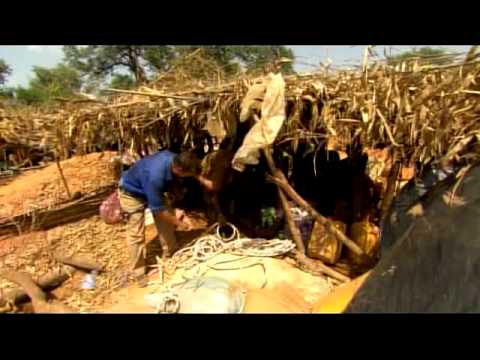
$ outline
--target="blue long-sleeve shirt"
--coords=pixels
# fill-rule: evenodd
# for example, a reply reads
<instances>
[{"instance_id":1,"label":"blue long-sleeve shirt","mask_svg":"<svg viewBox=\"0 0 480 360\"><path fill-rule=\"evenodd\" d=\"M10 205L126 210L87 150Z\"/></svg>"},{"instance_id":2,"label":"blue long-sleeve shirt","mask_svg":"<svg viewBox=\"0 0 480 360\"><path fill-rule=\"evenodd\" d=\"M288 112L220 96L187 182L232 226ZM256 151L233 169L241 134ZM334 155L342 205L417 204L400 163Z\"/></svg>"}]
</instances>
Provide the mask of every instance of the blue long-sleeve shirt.
<instances>
[{"instance_id":1,"label":"blue long-sleeve shirt","mask_svg":"<svg viewBox=\"0 0 480 360\"><path fill-rule=\"evenodd\" d=\"M171 167L175 154L167 150L164 150L143 158L137 162L129 169L122 174L120 181L120 188L133 195L146 201L149 209L153 212L157 212L165 209L164 193L173 178Z\"/></svg>"}]
</instances>

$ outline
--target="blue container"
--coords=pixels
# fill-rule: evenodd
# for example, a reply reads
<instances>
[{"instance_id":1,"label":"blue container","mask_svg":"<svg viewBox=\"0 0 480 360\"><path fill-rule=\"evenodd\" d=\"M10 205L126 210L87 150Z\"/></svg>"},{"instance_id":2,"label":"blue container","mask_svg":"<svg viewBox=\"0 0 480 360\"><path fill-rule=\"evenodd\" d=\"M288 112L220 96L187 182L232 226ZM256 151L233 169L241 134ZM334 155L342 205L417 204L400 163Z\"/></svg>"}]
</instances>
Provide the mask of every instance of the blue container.
<instances>
[{"instance_id":1,"label":"blue container","mask_svg":"<svg viewBox=\"0 0 480 360\"><path fill-rule=\"evenodd\" d=\"M93 271L85 276L83 281L82 284L82 289L90 290L95 289L96 285L96 279L97 271L93 270L95 271Z\"/></svg>"},{"instance_id":2,"label":"blue container","mask_svg":"<svg viewBox=\"0 0 480 360\"><path fill-rule=\"evenodd\" d=\"M306 214L298 208L293 209L297 210L293 215L294 222L300 232L303 243L307 247L310 238L312 233L315 220L311 216ZM285 223L285 227L284 232L288 240L293 238L292 237L287 223Z\"/></svg>"}]
</instances>

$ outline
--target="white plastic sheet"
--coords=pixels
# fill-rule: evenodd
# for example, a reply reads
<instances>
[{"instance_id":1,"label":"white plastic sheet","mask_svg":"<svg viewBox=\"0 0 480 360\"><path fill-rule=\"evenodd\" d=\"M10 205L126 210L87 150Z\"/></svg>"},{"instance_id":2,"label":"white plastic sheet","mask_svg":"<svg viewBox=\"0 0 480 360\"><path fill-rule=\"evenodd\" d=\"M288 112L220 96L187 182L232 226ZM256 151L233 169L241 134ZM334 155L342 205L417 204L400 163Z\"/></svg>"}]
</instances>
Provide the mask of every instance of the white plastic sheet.
<instances>
[{"instance_id":1,"label":"white plastic sheet","mask_svg":"<svg viewBox=\"0 0 480 360\"><path fill-rule=\"evenodd\" d=\"M244 171L246 165L254 165L258 164L261 149L273 143L281 128L286 117L285 110L285 83L281 74L269 74L264 83L255 85L250 89L242 103L241 116L241 120L244 120L251 115L251 108L258 97L262 95L262 86L266 89L261 107L261 118L252 128L247 134L241 147L239 148L232 161L232 167L238 171Z\"/></svg>"},{"instance_id":2,"label":"white plastic sheet","mask_svg":"<svg viewBox=\"0 0 480 360\"><path fill-rule=\"evenodd\" d=\"M245 303L245 292L223 279L214 277L199 277L174 286L169 290L167 294L172 295L172 293L179 303L178 313L207 313L211 314L240 313L243 311ZM164 293L153 292L145 295L145 302L152 307L162 307L165 299Z\"/></svg>"}]
</instances>

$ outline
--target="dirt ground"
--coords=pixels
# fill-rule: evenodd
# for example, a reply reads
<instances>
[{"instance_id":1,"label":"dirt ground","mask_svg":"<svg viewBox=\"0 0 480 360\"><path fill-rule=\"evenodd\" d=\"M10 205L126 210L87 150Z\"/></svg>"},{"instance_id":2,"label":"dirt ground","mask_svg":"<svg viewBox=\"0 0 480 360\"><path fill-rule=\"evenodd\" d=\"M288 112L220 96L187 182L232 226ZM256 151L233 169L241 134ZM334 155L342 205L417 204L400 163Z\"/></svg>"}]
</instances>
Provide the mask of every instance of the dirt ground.
<instances>
[{"instance_id":1,"label":"dirt ground","mask_svg":"<svg viewBox=\"0 0 480 360\"><path fill-rule=\"evenodd\" d=\"M61 287L53 292L57 297L78 311L90 311L103 303L108 297L110 291L121 278L126 270L128 258L124 244L125 240L124 226L110 226L103 223L98 216L94 217L49 230L30 233L0 241L0 267L26 272L36 279L63 266L54 259L53 254L57 253L67 256L78 254L85 255L106 267L106 272L97 277L97 289L93 291L80 290L80 286L85 274L79 271L70 279L65 282ZM0 288L6 291L18 286L0 278Z\"/></svg>"},{"instance_id":2,"label":"dirt ground","mask_svg":"<svg viewBox=\"0 0 480 360\"><path fill-rule=\"evenodd\" d=\"M233 270L211 270L205 275L224 279L233 285L237 286L246 291L246 299L244 313L310 313L314 304L321 298L329 294L333 287L324 278L310 275L296 268L286 260L270 258L250 258L238 262L238 266L255 263L262 263L265 269L265 273L260 265L243 269ZM106 308L103 312L112 313L156 313L154 309L145 304L144 297L148 292L156 290L154 285L141 289L126 289L116 294L118 303L110 308ZM224 254L212 259L211 263L231 260L237 256ZM182 281L181 272L177 272L171 283L177 283ZM156 276L151 276L154 281ZM265 281L266 285L262 288Z\"/></svg>"},{"instance_id":3,"label":"dirt ground","mask_svg":"<svg viewBox=\"0 0 480 360\"><path fill-rule=\"evenodd\" d=\"M147 288L137 288L133 287L116 292L114 296L116 304L111 307L105 307L101 312L112 313L155 313L155 309L151 308L145 303L144 296L149 292L163 289L165 285L169 285L181 283L187 278L192 278L200 272L203 276L221 278L247 292L244 313L310 313L316 302L330 293L334 287L326 278L311 275L298 269L294 264L294 260L265 257L245 257L228 254L220 254L200 265L200 269L191 271L177 270L173 274L161 276L157 270L152 271L149 276L150 284ZM176 235L180 245L185 246L203 232L201 227L197 234L193 233ZM150 227L150 238L155 237L155 229ZM212 266L218 269L212 269L208 266ZM160 281L163 286L159 286Z\"/></svg>"},{"instance_id":4,"label":"dirt ground","mask_svg":"<svg viewBox=\"0 0 480 360\"><path fill-rule=\"evenodd\" d=\"M125 287L119 287L128 269L128 256L125 245L125 225L105 225L98 216L47 231L41 231L10 238L0 242L0 266L29 273L35 279L60 266L53 258L52 254L58 252L66 255L79 254L86 255L105 266L106 271L97 276L96 290L84 290L80 287L86 273L78 271L60 287L50 293L56 298L80 312L89 313L152 313L156 311L145 304L144 296L153 287L137 288L134 282L128 282ZM265 269L265 273L260 266L236 270L211 270L205 275L220 277L245 290L247 295L244 313L309 313L315 301L331 292L332 286L323 278L309 275L296 268L286 260L270 258L249 258L239 261L238 266L250 263L262 263ZM194 223L194 230L190 232L177 232L177 240L183 247L205 231L207 223L202 214L190 214ZM148 262L153 266L156 262L155 257L161 255L160 245L156 239L156 228L150 224L145 232L148 243ZM0 288L4 291L16 288L16 284L0 279ZM213 262L231 260L236 256L224 254L214 258ZM181 272L173 275L171 282L182 282ZM31 308L28 304L19 308L18 312L31 312ZM158 273L153 272L148 276L151 281L158 280ZM266 280L266 285L262 290L261 286Z\"/></svg>"},{"instance_id":5,"label":"dirt ground","mask_svg":"<svg viewBox=\"0 0 480 360\"><path fill-rule=\"evenodd\" d=\"M54 259L54 253L65 256L84 255L102 265L106 271L97 275L95 290L83 290L81 285L86 273L77 270L62 286L51 292L51 295L79 312L89 313L102 312L153 312L145 303L143 297L151 288L136 288L134 283L126 278L129 262L125 239L125 224L107 225L97 215L48 230L22 234L0 240L0 267L28 273L35 280L63 266ZM247 295L245 312L260 312L301 313L310 312L313 305L319 298L329 293L332 287L325 278L312 276L299 270L286 260L267 258L249 258L243 261L258 263L263 265L237 270L210 270L207 275L223 278L245 290ZM0 218L19 214L37 208L47 208L67 200L67 194L55 163L45 168L28 172L0 187ZM114 181L110 162L115 153L92 154L63 161L61 165L72 194L78 192L85 194L104 186L111 185ZM177 232L177 241L182 248L204 232L207 227L207 221L203 213L189 213L195 229L188 232ZM146 227L148 265L155 265L157 257L161 256L161 247L156 238L156 230L154 224ZM15 289L17 285L0 278L0 293ZM32 312L29 304L18 307L17 312ZM214 261L221 261L234 255L222 255L215 257ZM182 281L180 273L175 273L170 281ZM156 280L159 274L151 273L150 280ZM265 288L260 287L266 281Z\"/></svg>"},{"instance_id":6,"label":"dirt ground","mask_svg":"<svg viewBox=\"0 0 480 360\"><path fill-rule=\"evenodd\" d=\"M19 176L4 186L0 186L0 218L14 216L39 208L48 208L68 200L68 195L60 175L57 165L54 163L44 168L27 172ZM82 156L78 156L61 162L61 167L68 184L69 189L72 195L76 193L85 194L114 183L113 173L110 163L116 152L105 152L103 153L95 153Z\"/></svg>"},{"instance_id":7,"label":"dirt ground","mask_svg":"<svg viewBox=\"0 0 480 360\"><path fill-rule=\"evenodd\" d=\"M105 272L97 275L96 290L82 290L81 285L86 273L78 271L59 288L51 292L54 296L80 312L95 312L112 305L117 300L111 295L120 290L119 286L133 286L133 282L126 278L129 264L128 253L125 244L125 225L107 225L97 215L93 217L45 231L39 231L5 239L0 242L0 268L6 268L30 274L34 280L62 266L54 259L53 254L58 253L65 256L78 255L85 255L105 267ZM148 264L152 265L156 263L156 256L161 256L161 248L159 242L155 241L157 233L154 225L149 225L146 230ZM177 232L177 239L181 245L189 242L206 228L206 220L199 214L191 214L193 225L193 231L187 232ZM17 288L15 284L0 278L0 290L5 292ZM29 311L28 306L18 310Z\"/></svg>"}]
</instances>

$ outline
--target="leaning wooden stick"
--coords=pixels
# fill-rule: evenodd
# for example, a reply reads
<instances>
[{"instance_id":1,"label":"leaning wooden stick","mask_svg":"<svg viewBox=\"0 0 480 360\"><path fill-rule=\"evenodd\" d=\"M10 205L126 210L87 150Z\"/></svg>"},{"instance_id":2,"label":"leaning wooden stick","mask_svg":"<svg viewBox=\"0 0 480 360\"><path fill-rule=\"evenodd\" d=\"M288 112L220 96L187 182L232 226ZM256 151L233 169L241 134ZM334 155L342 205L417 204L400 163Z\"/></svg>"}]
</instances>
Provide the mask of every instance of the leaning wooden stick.
<instances>
[{"instance_id":1,"label":"leaning wooden stick","mask_svg":"<svg viewBox=\"0 0 480 360\"><path fill-rule=\"evenodd\" d=\"M281 201L282 205L290 232L291 233L298 250L303 254L305 254L305 247L302 239L301 234L293 219L289 205L287 199L285 195L279 187L278 191L279 197Z\"/></svg>"},{"instance_id":2,"label":"leaning wooden stick","mask_svg":"<svg viewBox=\"0 0 480 360\"><path fill-rule=\"evenodd\" d=\"M331 268L324 264L319 260L310 259L304 254L298 251L295 251L293 256L297 263L307 271L312 273L315 275L323 274L342 282L346 282L351 280L350 278Z\"/></svg>"},{"instance_id":3,"label":"leaning wooden stick","mask_svg":"<svg viewBox=\"0 0 480 360\"><path fill-rule=\"evenodd\" d=\"M71 199L72 197L71 193L69 189L68 184L63 173L58 157L57 156L56 161L57 167L58 169L63 183L69 198Z\"/></svg>"},{"instance_id":4,"label":"leaning wooden stick","mask_svg":"<svg viewBox=\"0 0 480 360\"><path fill-rule=\"evenodd\" d=\"M288 183L283 174L284 173L279 173L278 176L273 177L269 177L270 180L282 188L289 197L296 203L301 207L308 211L318 222L325 226L326 230L333 234L337 238L356 254L360 256L367 256L361 248L354 242L350 239L342 232L336 228L332 222L321 215L296 192Z\"/></svg>"},{"instance_id":5,"label":"leaning wooden stick","mask_svg":"<svg viewBox=\"0 0 480 360\"><path fill-rule=\"evenodd\" d=\"M293 239L296 244L297 248L301 253L305 254L305 247L301 237L301 234L299 230L296 226L292 216L291 211L287 199L285 195L280 187L278 187L279 196L285 215L289 228L290 232L292 235ZM273 175L277 174L280 171L276 168L271 152L271 148L266 148L268 149L263 149L268 164Z\"/></svg>"},{"instance_id":6,"label":"leaning wooden stick","mask_svg":"<svg viewBox=\"0 0 480 360\"><path fill-rule=\"evenodd\" d=\"M337 280L344 282L350 280L350 278L338 272L324 264L319 260L315 260L308 258L305 254L305 248L300 233L293 220L284 191L299 205L304 208L306 203L308 206L307 210L314 215L317 220L320 215L293 190L289 185L282 171L276 168L270 148L268 148L263 150L271 171L275 175L274 179L278 178L282 178L289 188L288 190L286 189L278 183L277 183L279 195L285 214L290 231L294 240L297 245L297 250L294 257L298 264L307 271L316 275L323 274L327 275ZM361 251L359 247L349 239L346 240L349 241ZM298 196L294 199L289 192L292 193L292 192ZM325 224L326 218L324 222L319 221L327 227L329 226ZM340 231L333 227L333 229L343 235ZM319 216L315 216L311 210L312 210Z\"/></svg>"},{"instance_id":7,"label":"leaning wooden stick","mask_svg":"<svg viewBox=\"0 0 480 360\"><path fill-rule=\"evenodd\" d=\"M395 149L393 152L393 165L390 171L387 182L387 187L386 192L383 199L381 203L380 220L380 224L384 223L388 215L389 211L394 199L396 190L397 182L401 169L401 162L398 155L398 153Z\"/></svg>"}]
</instances>

